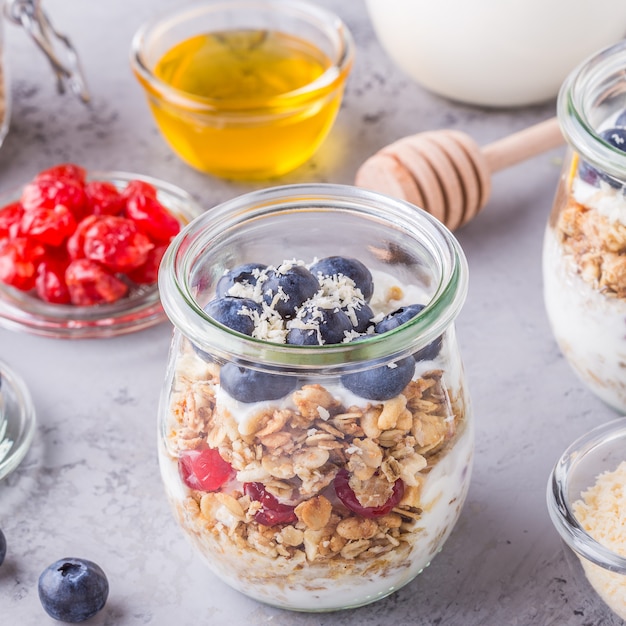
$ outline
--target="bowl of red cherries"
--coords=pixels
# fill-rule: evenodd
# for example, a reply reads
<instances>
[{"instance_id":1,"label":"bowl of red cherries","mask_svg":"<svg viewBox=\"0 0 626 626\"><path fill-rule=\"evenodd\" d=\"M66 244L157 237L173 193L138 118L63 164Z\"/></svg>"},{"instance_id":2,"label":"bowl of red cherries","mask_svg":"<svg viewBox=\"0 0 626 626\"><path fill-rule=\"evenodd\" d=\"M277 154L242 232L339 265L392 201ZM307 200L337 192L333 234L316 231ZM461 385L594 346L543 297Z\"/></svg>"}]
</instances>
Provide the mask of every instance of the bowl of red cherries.
<instances>
[{"instance_id":1,"label":"bowl of red cherries","mask_svg":"<svg viewBox=\"0 0 626 626\"><path fill-rule=\"evenodd\" d=\"M63 163L42 171L24 185L0 196L0 326L26 331L45 336L72 338L114 336L142 329L165 320L157 285L158 267L166 248L182 227L203 211L187 192L171 184L143 175L121 172L89 172L75 163Z\"/></svg>"}]
</instances>

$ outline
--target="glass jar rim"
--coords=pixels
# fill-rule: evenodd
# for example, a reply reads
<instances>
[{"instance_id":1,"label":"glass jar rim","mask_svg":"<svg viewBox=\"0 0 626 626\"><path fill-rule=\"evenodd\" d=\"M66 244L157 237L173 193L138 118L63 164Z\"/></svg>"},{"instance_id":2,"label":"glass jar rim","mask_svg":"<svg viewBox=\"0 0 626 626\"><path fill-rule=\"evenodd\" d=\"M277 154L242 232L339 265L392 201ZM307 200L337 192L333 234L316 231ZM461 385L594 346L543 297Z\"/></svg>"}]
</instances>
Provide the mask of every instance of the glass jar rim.
<instances>
[{"instance_id":1,"label":"glass jar rim","mask_svg":"<svg viewBox=\"0 0 626 626\"><path fill-rule=\"evenodd\" d=\"M202 0L186 6L183 10L177 9L154 18L140 27L132 38L130 56L131 66L140 80L152 91L169 103L183 108L190 113L211 113L238 118L245 116L271 115L274 110L279 110L291 105L295 108L305 106L312 99L317 99L323 91L332 92L343 83L352 66L355 52L355 45L351 34L345 23L338 16L326 9L304 0L212 0ZM146 42L152 32L163 33L167 28L167 23L173 21L177 24L194 18L201 14L219 11L226 8L230 11L245 11L255 8L269 12L289 13L316 25L320 31L329 30L337 41L332 45L337 49L331 65L311 83L296 90L263 100L262 106L251 101L247 105L228 106L228 101L193 95L174 87L157 77L145 57Z\"/></svg>"},{"instance_id":2,"label":"glass jar rim","mask_svg":"<svg viewBox=\"0 0 626 626\"><path fill-rule=\"evenodd\" d=\"M626 417L622 417L596 427L573 442L564 452L553 468L547 486L547 502L549 515L557 531L566 544L578 554L597 565L614 572L626 574L626 558L617 554L597 541L586 532L575 515L568 494L571 474L587 455L596 451L608 442L622 438L626 439Z\"/></svg>"},{"instance_id":3,"label":"glass jar rim","mask_svg":"<svg viewBox=\"0 0 626 626\"><path fill-rule=\"evenodd\" d=\"M194 344L208 346L218 355L245 366L258 368L260 361L265 369L282 371L286 368L341 372L391 362L415 352L440 336L456 318L466 298L468 285L467 261L459 244L450 231L431 215L411 204L379 193L347 185L317 183L278 186L248 193L227 201L209 210L186 226L168 247L159 270L159 285L163 307L171 322ZM323 212L342 211L373 219L380 219L381 206L388 223L414 237L419 233L420 241L438 263L441 271L435 292L422 311L408 322L390 331L355 342L329 345L301 346L275 343L246 336L218 324L203 310L194 297L187 281L195 254L210 247L212 238L228 230L267 216L285 213L318 211Z\"/></svg>"},{"instance_id":4,"label":"glass jar rim","mask_svg":"<svg viewBox=\"0 0 626 626\"><path fill-rule=\"evenodd\" d=\"M620 81L626 83L624 69L626 65L626 40L622 40L595 53L583 61L570 73L561 86L557 100L557 113L563 134L568 143L588 162L611 175L622 179L626 178L626 153L611 145L601 137L590 120L588 112L599 92L611 78L619 77Z\"/></svg>"}]
</instances>

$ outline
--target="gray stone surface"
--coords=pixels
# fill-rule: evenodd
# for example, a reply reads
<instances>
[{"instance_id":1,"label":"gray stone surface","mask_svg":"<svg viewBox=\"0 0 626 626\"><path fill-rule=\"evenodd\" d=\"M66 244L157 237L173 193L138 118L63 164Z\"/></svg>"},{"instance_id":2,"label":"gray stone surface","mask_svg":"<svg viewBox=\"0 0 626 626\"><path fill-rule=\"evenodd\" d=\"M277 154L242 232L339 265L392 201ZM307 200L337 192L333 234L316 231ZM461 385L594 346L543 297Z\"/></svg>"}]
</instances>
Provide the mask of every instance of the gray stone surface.
<instances>
[{"instance_id":1,"label":"gray stone surface","mask_svg":"<svg viewBox=\"0 0 626 626\"><path fill-rule=\"evenodd\" d=\"M494 175L492 198L480 217L457 233L468 257L471 273L469 299L456 324L474 405L477 430L475 466L469 495L460 520L443 550L417 579L388 598L365 608L329 614L295 614L261 605L229 589L207 570L176 526L161 488L156 455L156 414L171 332L169 323L119 339L63 341L0 330L0 355L27 380L37 408L39 423L33 446L20 468L0 484L0 523L8 542L7 558L0 570L0 623L7 626L38 626L54 623L42 611L37 595L37 577L48 564L64 556L81 556L98 562L108 574L112 591L105 610L89 623L126 626L213 625L444 625L448 626L615 625L620 622L572 578L545 506L546 481L553 463L570 442L591 427L616 416L578 382L554 342L543 308L540 253L543 231L560 171L561 149ZM196 173L177 159L160 138L127 62L130 42L134 30L151 15L176 3L165 0L46 0L43 4L59 29L70 34L81 54L94 100L88 109L68 96L58 96L47 64L23 32L7 24L6 53L11 72L13 115L11 130L0 152L0 193L24 182L41 169L67 159L92 169L118 169L154 175L188 189L207 207L261 185L235 184ZM342 110L330 137L311 161L278 182L326 181L350 184L360 163L380 147L404 135L439 128L458 128L484 144L554 115L554 102L521 110L487 110L449 102L423 90L395 68L377 43L362 1L323 0L346 20L356 39L357 59Z\"/></svg>"}]
</instances>

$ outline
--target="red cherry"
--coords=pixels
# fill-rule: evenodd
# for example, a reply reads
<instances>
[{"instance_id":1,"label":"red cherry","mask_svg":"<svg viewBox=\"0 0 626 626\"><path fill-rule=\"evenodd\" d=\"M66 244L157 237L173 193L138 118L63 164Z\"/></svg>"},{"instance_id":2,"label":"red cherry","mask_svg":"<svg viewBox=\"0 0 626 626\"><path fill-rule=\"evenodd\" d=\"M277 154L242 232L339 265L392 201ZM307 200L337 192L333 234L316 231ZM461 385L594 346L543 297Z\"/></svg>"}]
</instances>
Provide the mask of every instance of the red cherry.
<instances>
[{"instance_id":1,"label":"red cherry","mask_svg":"<svg viewBox=\"0 0 626 626\"><path fill-rule=\"evenodd\" d=\"M123 211L125 204L125 199L114 185L107 181L90 181L85 186L85 194L90 213L96 215L118 215Z\"/></svg>"},{"instance_id":2,"label":"red cherry","mask_svg":"<svg viewBox=\"0 0 626 626\"><path fill-rule=\"evenodd\" d=\"M79 222L73 234L68 239L66 243L67 251L71 259L85 258L84 249L84 237L86 232L92 224L93 225L98 220L99 216L89 215Z\"/></svg>"},{"instance_id":3,"label":"red cherry","mask_svg":"<svg viewBox=\"0 0 626 626\"><path fill-rule=\"evenodd\" d=\"M35 285L37 267L45 253L44 247L24 237L20 237L0 242L0 281L23 291L30 291Z\"/></svg>"},{"instance_id":4,"label":"red cherry","mask_svg":"<svg viewBox=\"0 0 626 626\"><path fill-rule=\"evenodd\" d=\"M162 245L153 248L148 254L148 257L145 263L141 266L127 273L129 279L138 284L144 285L156 283L158 279L158 273L161 261L167 249L168 245Z\"/></svg>"},{"instance_id":5,"label":"red cherry","mask_svg":"<svg viewBox=\"0 0 626 626\"><path fill-rule=\"evenodd\" d=\"M135 195L137 195L154 198L156 199L157 195L157 189L149 183L139 180L131 180L122 192L123 197L127 199Z\"/></svg>"},{"instance_id":6,"label":"red cherry","mask_svg":"<svg viewBox=\"0 0 626 626\"><path fill-rule=\"evenodd\" d=\"M86 213L86 200L83 183L69 178L61 178L45 177L36 179L24 187L20 201L25 211L41 207L52 209L59 205L63 205L69 209L77 220L81 219Z\"/></svg>"},{"instance_id":7,"label":"red cherry","mask_svg":"<svg viewBox=\"0 0 626 626\"><path fill-rule=\"evenodd\" d=\"M57 304L67 304L71 302L70 293L65 280L65 273L69 262L69 258L60 258L46 257L38 266L36 281L35 285L37 294L44 301Z\"/></svg>"},{"instance_id":8,"label":"red cherry","mask_svg":"<svg viewBox=\"0 0 626 626\"><path fill-rule=\"evenodd\" d=\"M114 302L128 293L128 285L109 272L99 264L88 259L77 259L70 262L65 273L65 280L69 291L72 304L82 306L90 306L102 303L109 303Z\"/></svg>"},{"instance_id":9,"label":"red cherry","mask_svg":"<svg viewBox=\"0 0 626 626\"><path fill-rule=\"evenodd\" d=\"M263 483L255 482L251 483L244 483L243 488L245 494L249 496L252 500L260 502L262 505L261 509L255 513L254 517L257 522L266 526L272 526L278 524L286 524L295 522L297 517L294 511L295 507L280 503L271 493L267 492Z\"/></svg>"},{"instance_id":10,"label":"red cherry","mask_svg":"<svg viewBox=\"0 0 626 626\"><path fill-rule=\"evenodd\" d=\"M126 216L131 219L137 224L138 228L155 242L168 243L180 230L180 222L154 197L135 193L127 199L125 211Z\"/></svg>"},{"instance_id":11,"label":"red cherry","mask_svg":"<svg viewBox=\"0 0 626 626\"><path fill-rule=\"evenodd\" d=\"M10 238L12 239L18 236L20 232L20 224L22 216L24 212L22 205L18 202L13 202L0 209L0 239L6 238Z\"/></svg>"},{"instance_id":12,"label":"red cherry","mask_svg":"<svg viewBox=\"0 0 626 626\"><path fill-rule=\"evenodd\" d=\"M334 482L335 492L344 505L353 512L363 517L370 518L374 518L383 516L390 512L400 501L404 493L404 484L401 479L397 479L394 483L391 496L384 504L377 507L365 507L361 505L356 495L349 484L350 475L347 470L343 469L337 473Z\"/></svg>"},{"instance_id":13,"label":"red cherry","mask_svg":"<svg viewBox=\"0 0 626 626\"><path fill-rule=\"evenodd\" d=\"M71 211L65 205L57 205L52 208L41 206L24 212L21 219L20 230L25 235L40 243L52 246L60 246L74 231L76 227L76 221Z\"/></svg>"},{"instance_id":14,"label":"red cherry","mask_svg":"<svg viewBox=\"0 0 626 626\"><path fill-rule=\"evenodd\" d=\"M132 220L117 216L103 215L98 217L84 232L84 241L83 248L85 257L103 264L106 267L115 272L127 272L144 264L147 260L149 252L154 246L144 234L138 231L136 226Z\"/></svg>"},{"instance_id":15,"label":"red cherry","mask_svg":"<svg viewBox=\"0 0 626 626\"><path fill-rule=\"evenodd\" d=\"M230 464L223 460L218 450L208 448L201 450L189 450L181 452L178 461L179 474L184 483L191 489L210 492L219 490L235 473Z\"/></svg>"},{"instance_id":16,"label":"red cherry","mask_svg":"<svg viewBox=\"0 0 626 626\"><path fill-rule=\"evenodd\" d=\"M79 182L84 183L86 178L86 170L78 165L71 163L66 163L62 164L59 164L40 172L35 178L35 180L43 178L56 178L71 179Z\"/></svg>"}]
</instances>

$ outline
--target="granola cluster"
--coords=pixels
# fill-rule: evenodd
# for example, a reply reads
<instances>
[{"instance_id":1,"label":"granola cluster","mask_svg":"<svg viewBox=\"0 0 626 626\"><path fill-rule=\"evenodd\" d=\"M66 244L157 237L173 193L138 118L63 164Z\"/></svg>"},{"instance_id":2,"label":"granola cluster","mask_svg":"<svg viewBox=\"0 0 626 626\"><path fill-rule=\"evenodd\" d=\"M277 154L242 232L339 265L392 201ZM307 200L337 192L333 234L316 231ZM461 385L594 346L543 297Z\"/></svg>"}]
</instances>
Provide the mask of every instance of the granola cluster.
<instances>
[{"instance_id":1,"label":"granola cluster","mask_svg":"<svg viewBox=\"0 0 626 626\"><path fill-rule=\"evenodd\" d=\"M613 221L596 210L579 203L570 197L566 206L559 215L556 227L557 236L566 251L571 257L581 278L593 287L606 295L618 298L626 298L626 226L618 221Z\"/></svg>"},{"instance_id":2,"label":"granola cluster","mask_svg":"<svg viewBox=\"0 0 626 626\"><path fill-rule=\"evenodd\" d=\"M197 535L207 536L225 552L257 553L276 560L267 577L281 575L281 561L285 571L306 563L341 563L341 567L328 569L327 576L342 576L357 563L381 571L393 560L396 567L408 555L416 539L416 525L424 510L420 492L427 474L465 428L463 400L451 398L442 381L443 371L434 369L411 381L400 395L383 402L370 402L362 406L347 406L320 384L302 385L278 408L265 403L245 420L237 421L224 403L218 401L219 365L203 362L189 350L180 357L175 376L167 444L170 455L203 446L217 449L236 471L236 479L217 492L190 491L179 512ZM399 477L405 485L402 498L387 514L374 518L359 516L347 508L334 493L333 480L342 469L350 474L350 486L362 507L378 507L387 501ZM254 518L261 504L244 493L243 483L259 483L278 500L295 505L296 521L267 527Z\"/></svg>"}]
</instances>

